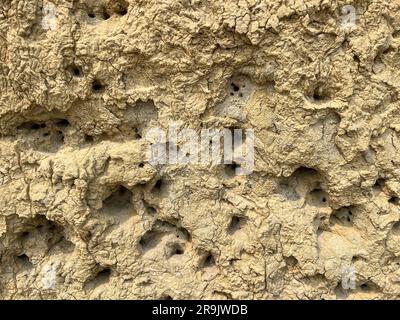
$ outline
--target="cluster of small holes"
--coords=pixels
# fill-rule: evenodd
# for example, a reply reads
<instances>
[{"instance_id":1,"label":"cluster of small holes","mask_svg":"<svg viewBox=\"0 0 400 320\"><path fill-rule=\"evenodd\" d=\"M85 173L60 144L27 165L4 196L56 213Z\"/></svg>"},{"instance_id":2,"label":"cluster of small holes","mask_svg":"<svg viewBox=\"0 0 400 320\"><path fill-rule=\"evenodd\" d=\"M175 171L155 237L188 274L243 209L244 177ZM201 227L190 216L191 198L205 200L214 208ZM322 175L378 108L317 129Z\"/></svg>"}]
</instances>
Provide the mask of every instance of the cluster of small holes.
<instances>
[{"instance_id":1,"label":"cluster of small holes","mask_svg":"<svg viewBox=\"0 0 400 320\"><path fill-rule=\"evenodd\" d=\"M315 188L308 194L309 203L314 206L318 206L320 207L327 206L328 198L328 196L325 191L320 188Z\"/></svg>"},{"instance_id":2,"label":"cluster of small holes","mask_svg":"<svg viewBox=\"0 0 400 320\"><path fill-rule=\"evenodd\" d=\"M43 122L34 122L32 121L24 123L17 128L18 132L25 137L24 142L27 146L27 147L35 149L39 151L48 152L53 152L57 151L60 146L64 143L65 135L71 125L67 119L56 119Z\"/></svg>"},{"instance_id":3,"label":"cluster of small holes","mask_svg":"<svg viewBox=\"0 0 400 320\"><path fill-rule=\"evenodd\" d=\"M231 89L230 95L233 96L238 95L239 97L243 97L243 93L241 92L241 88L245 88L246 86L247 85L243 84L241 86L233 82L230 83Z\"/></svg>"},{"instance_id":4,"label":"cluster of small holes","mask_svg":"<svg viewBox=\"0 0 400 320\"><path fill-rule=\"evenodd\" d=\"M28 272L35 267L36 262L38 258L44 255L52 255L55 253L68 253L72 252L74 245L69 241L65 237L64 229L60 226L52 221L41 215L39 215L34 218L28 220L18 218L11 223L16 225L23 230L12 233L17 237L12 239L17 243L18 249L3 256L4 259L13 259L16 267L16 272Z\"/></svg>"},{"instance_id":5,"label":"cluster of small holes","mask_svg":"<svg viewBox=\"0 0 400 320\"><path fill-rule=\"evenodd\" d=\"M125 16L128 12L128 4L126 1L122 0L118 0L114 2L109 6L105 7L105 6L89 8L86 10L88 18L94 20L92 19L101 20L108 20L113 16L121 16L119 17Z\"/></svg>"},{"instance_id":6,"label":"cluster of small holes","mask_svg":"<svg viewBox=\"0 0 400 320\"><path fill-rule=\"evenodd\" d=\"M345 226L352 226L353 222L354 215L353 214L353 208L349 207L344 207L333 212L330 217L330 221L331 225L338 224Z\"/></svg>"},{"instance_id":7,"label":"cluster of small holes","mask_svg":"<svg viewBox=\"0 0 400 320\"><path fill-rule=\"evenodd\" d=\"M164 222L166 221L156 220L154 224L152 229L148 231L140 238L139 243L139 247L142 253L145 253L150 250L158 246L162 241L165 236L168 237L167 243L163 242L166 246L167 254L167 258L183 255L185 251L185 243L192 240L189 232L185 228L180 228L170 223ZM175 238L170 237L175 234Z\"/></svg>"}]
</instances>

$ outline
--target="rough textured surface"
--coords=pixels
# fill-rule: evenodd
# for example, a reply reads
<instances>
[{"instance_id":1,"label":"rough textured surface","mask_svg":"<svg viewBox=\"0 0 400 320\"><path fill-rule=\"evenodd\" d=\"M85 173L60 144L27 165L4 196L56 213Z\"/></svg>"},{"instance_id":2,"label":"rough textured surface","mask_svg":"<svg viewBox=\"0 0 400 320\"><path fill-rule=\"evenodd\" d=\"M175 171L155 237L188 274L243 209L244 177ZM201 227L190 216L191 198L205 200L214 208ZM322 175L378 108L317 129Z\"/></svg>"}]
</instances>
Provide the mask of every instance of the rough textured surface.
<instances>
[{"instance_id":1,"label":"rough textured surface","mask_svg":"<svg viewBox=\"0 0 400 320\"><path fill-rule=\"evenodd\" d=\"M286 0L1 0L0 13L0 298L108 299L147 298L321 299L398 298L400 293L400 185L399 138L400 0L352 1ZM167 128L172 119L189 128L252 128L255 132L255 171L247 176L232 176L229 166L152 166L144 160L148 144L143 137L150 127ZM341 8L348 3L357 10L356 26L343 28ZM343 288L343 270L354 270L355 287Z\"/></svg>"}]
</instances>

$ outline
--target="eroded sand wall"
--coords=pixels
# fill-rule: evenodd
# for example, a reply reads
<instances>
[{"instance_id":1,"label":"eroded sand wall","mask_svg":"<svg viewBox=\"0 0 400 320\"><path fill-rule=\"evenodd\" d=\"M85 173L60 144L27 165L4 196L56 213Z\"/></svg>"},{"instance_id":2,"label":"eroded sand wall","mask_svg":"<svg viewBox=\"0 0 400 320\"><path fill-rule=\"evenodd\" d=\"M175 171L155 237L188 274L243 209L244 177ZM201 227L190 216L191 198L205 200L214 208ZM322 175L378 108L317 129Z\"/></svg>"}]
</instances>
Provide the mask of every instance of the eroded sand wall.
<instances>
[{"instance_id":1,"label":"eroded sand wall","mask_svg":"<svg viewBox=\"0 0 400 320\"><path fill-rule=\"evenodd\" d=\"M165 298L314 299L397 298L400 292L399 137L400 0L361 1L165 0L69 0L1 0L0 13L0 298L56 298L60 299L99 298ZM145 156L150 146L145 134L154 126L167 130L173 120L183 128L254 129L255 168L251 174L235 176L235 165L150 165Z\"/></svg>"}]
</instances>

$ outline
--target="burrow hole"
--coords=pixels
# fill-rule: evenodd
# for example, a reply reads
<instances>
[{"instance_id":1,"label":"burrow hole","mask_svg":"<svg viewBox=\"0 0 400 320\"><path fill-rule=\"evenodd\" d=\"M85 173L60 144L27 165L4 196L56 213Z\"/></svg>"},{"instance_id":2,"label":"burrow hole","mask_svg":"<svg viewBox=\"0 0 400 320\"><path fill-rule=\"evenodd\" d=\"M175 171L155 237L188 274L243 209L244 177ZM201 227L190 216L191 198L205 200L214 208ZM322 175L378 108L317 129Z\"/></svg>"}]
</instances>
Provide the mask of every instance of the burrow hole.
<instances>
[{"instance_id":1,"label":"burrow hole","mask_svg":"<svg viewBox=\"0 0 400 320\"><path fill-rule=\"evenodd\" d=\"M391 196L388 200L389 203L395 205L399 205L399 198L396 196Z\"/></svg>"},{"instance_id":2,"label":"burrow hole","mask_svg":"<svg viewBox=\"0 0 400 320\"><path fill-rule=\"evenodd\" d=\"M19 133L25 136L24 143L33 148L39 151L48 152L54 152L58 150L65 141L65 134L70 126L70 122L66 119L55 119L41 122L31 121L26 122L20 125L17 129Z\"/></svg>"},{"instance_id":3,"label":"burrow hole","mask_svg":"<svg viewBox=\"0 0 400 320\"><path fill-rule=\"evenodd\" d=\"M161 178L157 180L152 189L152 192L157 193L158 193L158 194L162 192L164 187L164 183L163 178L162 180Z\"/></svg>"},{"instance_id":4,"label":"burrow hole","mask_svg":"<svg viewBox=\"0 0 400 320\"><path fill-rule=\"evenodd\" d=\"M82 68L74 64L67 67L67 70L72 76L77 77L81 77L82 75Z\"/></svg>"},{"instance_id":5,"label":"burrow hole","mask_svg":"<svg viewBox=\"0 0 400 320\"><path fill-rule=\"evenodd\" d=\"M93 290L94 289L101 285L108 283L110 281L111 273L111 269L107 267L103 267L105 268L101 268L91 280L87 281L87 282L85 285L85 289Z\"/></svg>"},{"instance_id":6,"label":"burrow hole","mask_svg":"<svg viewBox=\"0 0 400 320\"><path fill-rule=\"evenodd\" d=\"M106 9L104 9L102 13L102 18L103 20L107 20L111 17L109 13L108 13Z\"/></svg>"},{"instance_id":7,"label":"burrow hole","mask_svg":"<svg viewBox=\"0 0 400 320\"><path fill-rule=\"evenodd\" d=\"M23 245L25 246L27 242L36 242L41 241L46 244L47 248L47 252L49 255L60 252L67 253L72 252L74 248L74 244L67 239L64 230L62 226L50 220L43 216L39 216L32 221L32 225L29 230L30 231L25 231L20 234L20 238Z\"/></svg>"},{"instance_id":8,"label":"burrow hole","mask_svg":"<svg viewBox=\"0 0 400 320\"><path fill-rule=\"evenodd\" d=\"M303 184L307 184L311 182L315 182L319 180L319 175L317 171L311 168L300 166L288 177L279 179L278 184L277 182L276 192L280 194L290 201L295 201L301 198L298 192L298 186Z\"/></svg>"},{"instance_id":9,"label":"burrow hole","mask_svg":"<svg viewBox=\"0 0 400 320\"><path fill-rule=\"evenodd\" d=\"M104 84L103 84L98 80L94 80L92 84L92 92L96 94L99 94L104 92L105 90L105 88Z\"/></svg>"},{"instance_id":10,"label":"burrow hole","mask_svg":"<svg viewBox=\"0 0 400 320\"><path fill-rule=\"evenodd\" d=\"M143 251L147 251L153 248L158 244L162 237L162 232L160 232L156 230L150 230L152 231L147 231L141 238L139 242L140 247L142 250Z\"/></svg>"},{"instance_id":11,"label":"burrow hole","mask_svg":"<svg viewBox=\"0 0 400 320\"><path fill-rule=\"evenodd\" d=\"M87 15L90 19L94 19L96 18L96 14L93 9L94 8L87 8L86 11Z\"/></svg>"},{"instance_id":12,"label":"burrow hole","mask_svg":"<svg viewBox=\"0 0 400 320\"><path fill-rule=\"evenodd\" d=\"M30 270L34 265L30 262L38 255L46 254L48 256L55 254L66 254L71 253L74 249L74 244L66 238L63 227L48 219L45 216L40 215L27 220L23 220L19 222L20 226L22 222L23 229L17 234L17 240L21 251L19 255L14 256L15 261L20 270Z\"/></svg>"},{"instance_id":13,"label":"burrow hole","mask_svg":"<svg viewBox=\"0 0 400 320\"><path fill-rule=\"evenodd\" d=\"M231 217L231 219L230 223L228 227L228 234L232 235L243 228L246 224L247 220L247 218L242 216L235 215Z\"/></svg>"},{"instance_id":14,"label":"burrow hole","mask_svg":"<svg viewBox=\"0 0 400 320\"><path fill-rule=\"evenodd\" d=\"M323 86L318 85L313 89L310 97L312 101L316 102L317 103L322 103L328 101L330 98L328 94L327 94Z\"/></svg>"},{"instance_id":15,"label":"burrow hole","mask_svg":"<svg viewBox=\"0 0 400 320\"><path fill-rule=\"evenodd\" d=\"M284 257L284 260L287 267L294 267L298 264L298 260L293 256L288 256L290 257Z\"/></svg>"},{"instance_id":16,"label":"burrow hole","mask_svg":"<svg viewBox=\"0 0 400 320\"><path fill-rule=\"evenodd\" d=\"M378 178L372 188L374 193L377 194L379 194L383 189L385 185L385 179L381 178L379 178L379 180Z\"/></svg>"},{"instance_id":17,"label":"burrow hole","mask_svg":"<svg viewBox=\"0 0 400 320\"><path fill-rule=\"evenodd\" d=\"M292 175L293 176L303 178L301 177L314 176L318 174L318 173L316 170L308 167L300 166L300 167L296 169Z\"/></svg>"},{"instance_id":18,"label":"burrow hole","mask_svg":"<svg viewBox=\"0 0 400 320\"><path fill-rule=\"evenodd\" d=\"M236 76L232 76L228 83L228 92L230 97L234 99L243 100L241 99L247 100L247 99L250 95L253 89L253 85L251 81L247 76L243 75L234 75Z\"/></svg>"},{"instance_id":19,"label":"burrow hole","mask_svg":"<svg viewBox=\"0 0 400 320\"><path fill-rule=\"evenodd\" d=\"M155 216L157 214L157 210L152 206L150 204L143 200L143 203L145 210L146 213L151 216Z\"/></svg>"},{"instance_id":20,"label":"burrow hole","mask_svg":"<svg viewBox=\"0 0 400 320\"><path fill-rule=\"evenodd\" d=\"M359 289L364 292L368 292L379 291L380 289L376 284L371 281L367 281L363 283L359 286Z\"/></svg>"},{"instance_id":21,"label":"burrow hole","mask_svg":"<svg viewBox=\"0 0 400 320\"><path fill-rule=\"evenodd\" d=\"M400 221L399 221L395 223L392 228L392 233L397 236L400 236Z\"/></svg>"},{"instance_id":22,"label":"burrow hole","mask_svg":"<svg viewBox=\"0 0 400 320\"><path fill-rule=\"evenodd\" d=\"M86 9L87 13L87 14L90 19L106 20L110 19L112 15L121 16L125 16L128 12L128 3L124 0L117 0L111 2L106 6L95 7Z\"/></svg>"},{"instance_id":23,"label":"burrow hole","mask_svg":"<svg viewBox=\"0 0 400 320\"><path fill-rule=\"evenodd\" d=\"M87 12L87 14L90 19L107 20L111 17L106 8L102 7L101 8L89 9Z\"/></svg>"},{"instance_id":24,"label":"burrow hole","mask_svg":"<svg viewBox=\"0 0 400 320\"><path fill-rule=\"evenodd\" d=\"M300 184L304 182L307 183L307 181L310 182L312 181L316 183L319 183L319 179L320 177L318 171L314 169L308 167L300 166L293 172L289 178L292 183L296 185Z\"/></svg>"},{"instance_id":25,"label":"burrow hole","mask_svg":"<svg viewBox=\"0 0 400 320\"><path fill-rule=\"evenodd\" d=\"M33 264L31 262L29 257L25 254L23 254L16 256L15 259L17 265L22 271L26 271L31 269L33 268Z\"/></svg>"},{"instance_id":26,"label":"burrow hole","mask_svg":"<svg viewBox=\"0 0 400 320\"><path fill-rule=\"evenodd\" d=\"M59 119L61 120L56 120L55 125L59 128L64 129L70 126L70 122L66 119Z\"/></svg>"},{"instance_id":27,"label":"burrow hole","mask_svg":"<svg viewBox=\"0 0 400 320\"><path fill-rule=\"evenodd\" d=\"M244 84L241 86L235 83L236 82L231 82L230 85L231 89L230 91L230 95L233 96L237 95L239 97L243 97L243 92L241 92L241 87L244 88L245 88L245 84Z\"/></svg>"},{"instance_id":28,"label":"burrow hole","mask_svg":"<svg viewBox=\"0 0 400 320\"><path fill-rule=\"evenodd\" d=\"M133 195L131 191L125 187L120 185L103 201L102 212L108 215L118 217L126 217L131 216L135 213L134 208L132 203L132 199Z\"/></svg>"},{"instance_id":29,"label":"burrow hole","mask_svg":"<svg viewBox=\"0 0 400 320\"><path fill-rule=\"evenodd\" d=\"M341 281L340 281L335 288L334 291L337 300L346 300L348 296L348 290L344 289Z\"/></svg>"},{"instance_id":30,"label":"burrow hole","mask_svg":"<svg viewBox=\"0 0 400 320\"><path fill-rule=\"evenodd\" d=\"M178 243L173 243L171 244L170 245L169 252L168 256L171 257L177 255L183 255L184 253L184 249L182 245Z\"/></svg>"},{"instance_id":31,"label":"burrow hole","mask_svg":"<svg viewBox=\"0 0 400 320\"><path fill-rule=\"evenodd\" d=\"M140 140L142 137L141 133L140 133L138 128L135 127L131 129L134 129L132 130L134 134L133 135L136 140Z\"/></svg>"},{"instance_id":32,"label":"burrow hole","mask_svg":"<svg viewBox=\"0 0 400 320\"><path fill-rule=\"evenodd\" d=\"M369 285L366 283L364 283L360 285L360 289L363 291L368 291L369 289Z\"/></svg>"},{"instance_id":33,"label":"burrow hole","mask_svg":"<svg viewBox=\"0 0 400 320\"><path fill-rule=\"evenodd\" d=\"M356 255L352 257L352 264L354 264L358 262L359 261L367 261L365 258L359 255Z\"/></svg>"},{"instance_id":34,"label":"burrow hole","mask_svg":"<svg viewBox=\"0 0 400 320\"><path fill-rule=\"evenodd\" d=\"M128 12L128 7L129 5L127 1L123 0L115 0L110 4L109 9L112 14L120 16L125 16Z\"/></svg>"},{"instance_id":35,"label":"burrow hole","mask_svg":"<svg viewBox=\"0 0 400 320\"><path fill-rule=\"evenodd\" d=\"M87 144L92 144L94 141L94 137L90 135L86 134L84 136L84 142Z\"/></svg>"},{"instance_id":36,"label":"burrow hole","mask_svg":"<svg viewBox=\"0 0 400 320\"><path fill-rule=\"evenodd\" d=\"M212 253L207 253L202 260L200 265L202 269L203 268L210 268L215 266L216 264L214 256L213 257Z\"/></svg>"},{"instance_id":37,"label":"burrow hole","mask_svg":"<svg viewBox=\"0 0 400 320\"><path fill-rule=\"evenodd\" d=\"M240 164L234 161L230 164L225 164L224 167L224 172L226 177L231 178L235 177L237 175L238 171L239 169L240 171L241 166Z\"/></svg>"},{"instance_id":38,"label":"burrow hole","mask_svg":"<svg viewBox=\"0 0 400 320\"><path fill-rule=\"evenodd\" d=\"M128 12L128 5L125 1L123 2L122 2L120 6L115 11L117 15L121 16L125 16Z\"/></svg>"}]
</instances>

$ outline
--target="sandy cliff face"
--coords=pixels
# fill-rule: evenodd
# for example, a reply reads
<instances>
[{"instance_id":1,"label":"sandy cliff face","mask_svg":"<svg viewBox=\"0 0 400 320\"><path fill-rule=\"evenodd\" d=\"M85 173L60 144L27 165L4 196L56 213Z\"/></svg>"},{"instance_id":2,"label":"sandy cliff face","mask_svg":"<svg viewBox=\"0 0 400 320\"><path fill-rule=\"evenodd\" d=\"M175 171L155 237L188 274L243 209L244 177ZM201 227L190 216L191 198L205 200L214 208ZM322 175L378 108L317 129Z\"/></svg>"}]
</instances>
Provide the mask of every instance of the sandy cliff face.
<instances>
[{"instance_id":1,"label":"sandy cliff face","mask_svg":"<svg viewBox=\"0 0 400 320\"><path fill-rule=\"evenodd\" d=\"M400 0L359 1L191 0L2 0L0 10L0 298L115 299L186 299L190 298L241 299L395 299L400 295L400 185L399 138ZM254 129L255 168L251 174L235 175L237 164L182 165L152 164L145 158L151 144L145 137L152 127L167 130L173 121L181 128L204 129Z\"/></svg>"}]
</instances>

